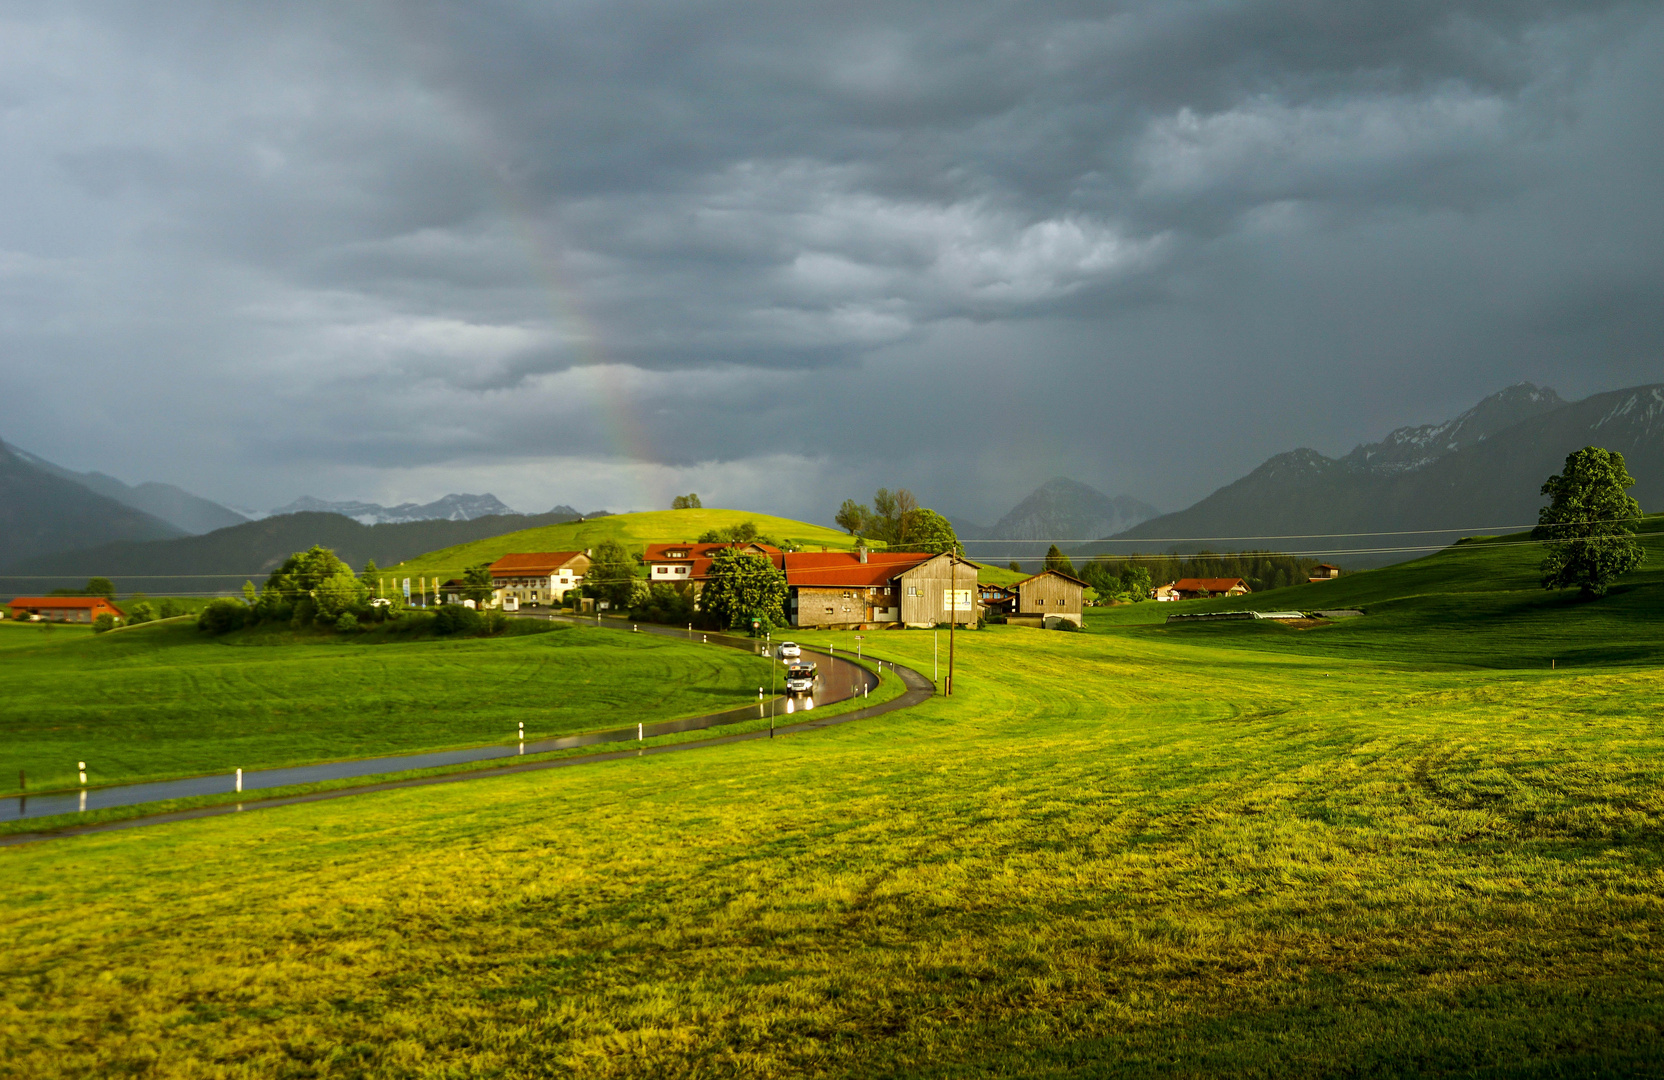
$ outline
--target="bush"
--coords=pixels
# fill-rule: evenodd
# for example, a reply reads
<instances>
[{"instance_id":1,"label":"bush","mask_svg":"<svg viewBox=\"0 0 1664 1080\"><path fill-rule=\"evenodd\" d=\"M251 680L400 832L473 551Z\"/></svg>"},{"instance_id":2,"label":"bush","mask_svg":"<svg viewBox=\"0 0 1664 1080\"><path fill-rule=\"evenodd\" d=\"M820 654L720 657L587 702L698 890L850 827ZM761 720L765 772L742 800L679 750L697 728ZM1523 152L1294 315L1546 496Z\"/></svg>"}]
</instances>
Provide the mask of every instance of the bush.
<instances>
[{"instance_id":1,"label":"bush","mask_svg":"<svg viewBox=\"0 0 1664 1080\"><path fill-rule=\"evenodd\" d=\"M446 604L436 610L433 620L433 626L436 634L449 635L476 633L481 627L481 620L477 611L459 604Z\"/></svg>"},{"instance_id":2,"label":"bush","mask_svg":"<svg viewBox=\"0 0 1664 1080\"><path fill-rule=\"evenodd\" d=\"M344 612L335 621L335 629L339 632L356 632L359 627L359 621L352 612Z\"/></svg>"},{"instance_id":3,"label":"bush","mask_svg":"<svg viewBox=\"0 0 1664 1080\"><path fill-rule=\"evenodd\" d=\"M93 629L95 633L104 633L114 629L117 624L114 616L108 613L102 613L97 616L93 624Z\"/></svg>"},{"instance_id":4,"label":"bush","mask_svg":"<svg viewBox=\"0 0 1664 1080\"><path fill-rule=\"evenodd\" d=\"M178 600L171 598L164 598L160 603L158 611L159 617L165 619L187 614L187 608Z\"/></svg>"},{"instance_id":5,"label":"bush","mask_svg":"<svg viewBox=\"0 0 1664 1080\"><path fill-rule=\"evenodd\" d=\"M216 635L224 634L243 627L248 619L249 610L245 604L239 601L225 598L220 598L209 603L198 617L198 628Z\"/></svg>"},{"instance_id":6,"label":"bush","mask_svg":"<svg viewBox=\"0 0 1664 1080\"><path fill-rule=\"evenodd\" d=\"M478 614L481 627L484 633L494 635L503 632L511 621L508 616L498 610L489 610Z\"/></svg>"},{"instance_id":7,"label":"bush","mask_svg":"<svg viewBox=\"0 0 1664 1080\"><path fill-rule=\"evenodd\" d=\"M127 621L129 625L137 625L156 620L156 613L154 607L147 601L141 601L130 604L127 610Z\"/></svg>"}]
</instances>

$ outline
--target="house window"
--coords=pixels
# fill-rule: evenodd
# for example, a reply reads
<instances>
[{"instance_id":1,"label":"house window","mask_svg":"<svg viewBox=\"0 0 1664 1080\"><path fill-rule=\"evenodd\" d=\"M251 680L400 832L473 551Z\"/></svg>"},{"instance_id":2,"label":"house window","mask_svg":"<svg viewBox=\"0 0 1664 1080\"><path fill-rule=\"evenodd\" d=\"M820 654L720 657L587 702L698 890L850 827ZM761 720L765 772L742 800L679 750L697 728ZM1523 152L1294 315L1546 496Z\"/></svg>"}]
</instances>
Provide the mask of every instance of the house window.
<instances>
[{"instance_id":1,"label":"house window","mask_svg":"<svg viewBox=\"0 0 1664 1080\"><path fill-rule=\"evenodd\" d=\"M827 606L825 609L825 614L833 614L835 609L831 606Z\"/></svg>"},{"instance_id":2,"label":"house window","mask_svg":"<svg viewBox=\"0 0 1664 1080\"><path fill-rule=\"evenodd\" d=\"M918 596L918 591L916 586L909 586L907 596Z\"/></svg>"},{"instance_id":3,"label":"house window","mask_svg":"<svg viewBox=\"0 0 1664 1080\"><path fill-rule=\"evenodd\" d=\"M676 573L680 575L685 575L689 572L688 568L684 566L676 567Z\"/></svg>"}]
</instances>

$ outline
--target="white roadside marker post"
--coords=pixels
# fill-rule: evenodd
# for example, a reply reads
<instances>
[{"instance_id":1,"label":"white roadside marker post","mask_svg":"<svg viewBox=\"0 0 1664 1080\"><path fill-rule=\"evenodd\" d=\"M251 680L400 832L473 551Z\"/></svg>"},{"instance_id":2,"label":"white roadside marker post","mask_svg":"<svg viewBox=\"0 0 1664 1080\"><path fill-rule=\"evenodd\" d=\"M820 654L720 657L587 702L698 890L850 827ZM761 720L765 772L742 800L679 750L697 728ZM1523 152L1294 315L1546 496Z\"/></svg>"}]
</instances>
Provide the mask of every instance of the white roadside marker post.
<instances>
[{"instance_id":1,"label":"white roadside marker post","mask_svg":"<svg viewBox=\"0 0 1664 1080\"><path fill-rule=\"evenodd\" d=\"M240 767L235 770L235 791L239 793L243 791L243 771Z\"/></svg>"},{"instance_id":2,"label":"white roadside marker post","mask_svg":"<svg viewBox=\"0 0 1664 1080\"><path fill-rule=\"evenodd\" d=\"M87 782L86 763L80 760L77 765L80 785L85 788Z\"/></svg>"},{"instance_id":3,"label":"white roadside marker post","mask_svg":"<svg viewBox=\"0 0 1664 1080\"><path fill-rule=\"evenodd\" d=\"M638 742L644 741L644 725L642 722L638 722Z\"/></svg>"}]
</instances>

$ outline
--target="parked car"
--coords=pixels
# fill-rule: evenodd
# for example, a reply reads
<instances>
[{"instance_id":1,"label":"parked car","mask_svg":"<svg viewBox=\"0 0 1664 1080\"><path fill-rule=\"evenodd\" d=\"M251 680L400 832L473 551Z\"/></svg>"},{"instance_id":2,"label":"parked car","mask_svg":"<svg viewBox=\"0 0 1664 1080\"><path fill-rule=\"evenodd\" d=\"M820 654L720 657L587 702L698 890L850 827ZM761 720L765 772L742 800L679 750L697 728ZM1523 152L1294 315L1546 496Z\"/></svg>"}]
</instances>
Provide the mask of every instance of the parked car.
<instances>
[{"instance_id":1,"label":"parked car","mask_svg":"<svg viewBox=\"0 0 1664 1080\"><path fill-rule=\"evenodd\" d=\"M777 656L782 659L801 657L801 650L800 646L793 642L787 641L781 643L777 649Z\"/></svg>"}]
</instances>

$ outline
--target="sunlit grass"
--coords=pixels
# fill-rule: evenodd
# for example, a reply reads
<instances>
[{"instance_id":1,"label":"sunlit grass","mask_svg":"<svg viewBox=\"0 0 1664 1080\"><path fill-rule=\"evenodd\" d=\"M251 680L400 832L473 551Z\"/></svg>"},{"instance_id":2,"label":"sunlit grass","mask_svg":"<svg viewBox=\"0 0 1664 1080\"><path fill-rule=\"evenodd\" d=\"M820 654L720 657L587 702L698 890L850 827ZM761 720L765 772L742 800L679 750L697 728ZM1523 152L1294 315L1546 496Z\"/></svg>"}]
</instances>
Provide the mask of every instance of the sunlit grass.
<instances>
[{"instance_id":1,"label":"sunlit grass","mask_svg":"<svg viewBox=\"0 0 1664 1080\"><path fill-rule=\"evenodd\" d=\"M0 1032L14 1074L49 1077L148 1071L160 1076L1265 1075L1399 1074L1622 1075L1653 1067L1660 1051L1661 801L1660 671L1470 670L1258 652L1167 638L1004 629L955 636L956 698L807 736L55 842L0 852L10 889L0 907L8 944ZM930 672L932 633L868 634L864 649ZM848 648L852 635L803 635Z\"/></svg>"},{"instance_id":2,"label":"sunlit grass","mask_svg":"<svg viewBox=\"0 0 1664 1080\"><path fill-rule=\"evenodd\" d=\"M771 670L767 661L730 648L565 624L547 633L507 638L374 643L330 633L300 635L263 629L213 639L187 622L133 628L95 637L84 629L17 627L0 634L4 656L4 710L0 712L0 791L16 792L19 770L26 770L30 792L74 785L77 761L86 760L92 783L107 784L512 741L523 721L528 739L717 712L747 703Z\"/></svg>"}]
</instances>

